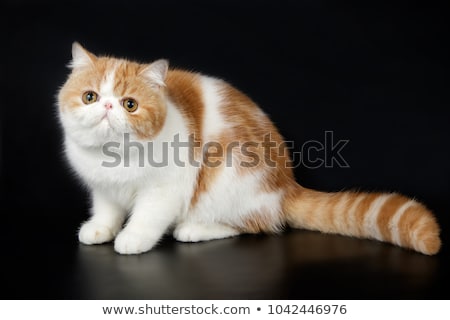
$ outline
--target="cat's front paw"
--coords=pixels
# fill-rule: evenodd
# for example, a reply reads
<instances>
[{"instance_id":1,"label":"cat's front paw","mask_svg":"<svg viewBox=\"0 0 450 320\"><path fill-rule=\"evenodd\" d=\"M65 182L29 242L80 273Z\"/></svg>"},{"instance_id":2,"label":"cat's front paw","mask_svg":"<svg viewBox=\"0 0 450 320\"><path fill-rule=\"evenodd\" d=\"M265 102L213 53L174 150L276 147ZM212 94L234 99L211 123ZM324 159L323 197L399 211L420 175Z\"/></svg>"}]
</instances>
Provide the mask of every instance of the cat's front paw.
<instances>
[{"instance_id":1,"label":"cat's front paw","mask_svg":"<svg viewBox=\"0 0 450 320\"><path fill-rule=\"evenodd\" d=\"M98 244L104 243L113 240L114 236L113 232L107 227L96 223L91 221L88 221L82 225L79 231L78 236L80 242L87 245Z\"/></svg>"},{"instance_id":2,"label":"cat's front paw","mask_svg":"<svg viewBox=\"0 0 450 320\"><path fill-rule=\"evenodd\" d=\"M123 231L117 236L115 241L114 246L115 251L121 254L137 254L142 253L148 251L156 244L157 240L151 239L145 236L135 233L128 231Z\"/></svg>"}]
</instances>

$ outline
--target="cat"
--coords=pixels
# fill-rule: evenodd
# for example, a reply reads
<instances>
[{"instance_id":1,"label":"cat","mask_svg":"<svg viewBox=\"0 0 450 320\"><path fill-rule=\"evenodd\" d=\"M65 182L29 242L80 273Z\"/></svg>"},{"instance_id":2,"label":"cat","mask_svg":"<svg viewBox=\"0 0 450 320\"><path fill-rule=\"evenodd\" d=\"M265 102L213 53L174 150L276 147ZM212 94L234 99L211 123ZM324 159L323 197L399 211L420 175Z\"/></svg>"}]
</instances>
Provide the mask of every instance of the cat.
<instances>
[{"instance_id":1,"label":"cat","mask_svg":"<svg viewBox=\"0 0 450 320\"><path fill-rule=\"evenodd\" d=\"M58 115L64 134L65 154L71 166L92 194L92 217L79 228L78 237L80 242L89 245L114 241L114 250L121 254L138 254L151 250L166 232L172 232L175 239L184 242L194 242L231 237L241 234L278 233L286 226L388 242L429 255L437 254L441 245L439 226L433 214L421 203L395 193L336 192L328 193L304 188L295 181L288 153L281 136L266 114L248 97L224 81L197 73L168 68L168 62L162 59L146 64L105 56L96 56L74 41L72 48L71 72L58 94ZM157 166L142 160L142 152L157 159ZM172 148L175 142L184 143L192 147ZM266 137L279 148L267 147ZM129 151L124 147L129 142Z\"/></svg>"}]
</instances>

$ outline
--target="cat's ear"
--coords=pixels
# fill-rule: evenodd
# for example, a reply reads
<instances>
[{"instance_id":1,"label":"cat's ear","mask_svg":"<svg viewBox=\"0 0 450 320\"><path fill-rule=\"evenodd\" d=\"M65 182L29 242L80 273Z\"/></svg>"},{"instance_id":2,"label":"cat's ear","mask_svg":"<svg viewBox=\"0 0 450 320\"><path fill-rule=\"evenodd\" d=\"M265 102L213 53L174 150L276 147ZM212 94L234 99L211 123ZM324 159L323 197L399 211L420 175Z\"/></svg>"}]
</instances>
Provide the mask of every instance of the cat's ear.
<instances>
[{"instance_id":1,"label":"cat's ear","mask_svg":"<svg viewBox=\"0 0 450 320\"><path fill-rule=\"evenodd\" d=\"M164 59L160 59L160 60L155 61L149 65L144 68L141 72L150 82L153 87L157 88L166 86L165 85L165 79L167 75L168 69L168 61Z\"/></svg>"},{"instance_id":2,"label":"cat's ear","mask_svg":"<svg viewBox=\"0 0 450 320\"><path fill-rule=\"evenodd\" d=\"M71 69L72 68L76 68L88 66L92 65L95 61L97 59L95 55L89 52L81 46L78 42L74 42L72 45L72 60L70 64Z\"/></svg>"}]
</instances>

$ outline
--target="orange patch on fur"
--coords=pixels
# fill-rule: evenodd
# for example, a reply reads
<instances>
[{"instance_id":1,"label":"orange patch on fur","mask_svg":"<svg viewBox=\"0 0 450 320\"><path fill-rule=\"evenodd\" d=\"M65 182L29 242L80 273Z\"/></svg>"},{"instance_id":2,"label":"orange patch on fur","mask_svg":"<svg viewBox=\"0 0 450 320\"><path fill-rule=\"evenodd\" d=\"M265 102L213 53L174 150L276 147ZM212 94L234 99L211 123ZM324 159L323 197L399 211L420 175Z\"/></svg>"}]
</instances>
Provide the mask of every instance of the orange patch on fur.
<instances>
[{"instance_id":1,"label":"orange patch on fur","mask_svg":"<svg viewBox=\"0 0 450 320\"><path fill-rule=\"evenodd\" d=\"M261 232L268 233L276 233L280 231L283 227L280 219L274 219L270 214L266 213L265 214L263 209L261 212L257 212L251 213L248 217L243 223L243 225L238 227L238 230L242 233L256 234Z\"/></svg>"},{"instance_id":2,"label":"orange patch on fur","mask_svg":"<svg viewBox=\"0 0 450 320\"><path fill-rule=\"evenodd\" d=\"M122 99L127 98L132 98L136 100L138 104L138 109L134 112L126 113L131 126L140 139L150 140L159 133L165 122L166 112L166 108L164 96L164 90L151 87L148 80L141 73L147 66L124 60L119 60L115 66L115 77L114 92L116 96Z\"/></svg>"},{"instance_id":3,"label":"orange patch on fur","mask_svg":"<svg viewBox=\"0 0 450 320\"><path fill-rule=\"evenodd\" d=\"M339 218L339 214L340 215L342 216L343 212L335 212L335 208L345 194L346 193L333 193L335 194L330 194L330 195L323 209L326 212L323 212L322 217L324 225L324 229L329 230L333 233L336 233L336 223Z\"/></svg>"},{"instance_id":4,"label":"orange patch on fur","mask_svg":"<svg viewBox=\"0 0 450 320\"><path fill-rule=\"evenodd\" d=\"M285 215L285 218L290 226L298 228L304 228L314 230L318 230L319 225L318 224L316 212L317 208L322 204L324 199L328 196L324 193L300 187L292 186L284 197L283 206L283 211Z\"/></svg>"},{"instance_id":5,"label":"orange patch on fur","mask_svg":"<svg viewBox=\"0 0 450 320\"><path fill-rule=\"evenodd\" d=\"M175 105L186 121L189 133L198 147L190 149L196 153L189 156L196 161L201 161L201 166L197 175L197 182L191 200L190 207L195 206L201 194L207 191L217 175L221 168L208 166L203 163L202 151L204 142L202 138L203 126L202 124L204 116L204 108L202 92L199 75L181 70L169 70L166 80L166 93L168 97Z\"/></svg>"},{"instance_id":6,"label":"orange patch on fur","mask_svg":"<svg viewBox=\"0 0 450 320\"><path fill-rule=\"evenodd\" d=\"M239 174L248 174L255 170L264 170L264 181L261 186L261 190L265 192L277 191L293 183L294 179L292 170L290 165L291 161L288 151L282 137L269 119L257 106L254 102L243 93L227 84L224 84L221 90L224 102L221 112L225 120L231 128L222 136L222 142L227 145L233 142L239 142L240 146L246 147L233 149L234 155L238 162L237 167Z\"/></svg>"},{"instance_id":7,"label":"orange patch on fur","mask_svg":"<svg viewBox=\"0 0 450 320\"><path fill-rule=\"evenodd\" d=\"M394 194L386 201L380 209L377 219L377 225L382 237L386 241L391 241L392 239L391 231L389 227L390 220L395 214L400 207L410 199L400 195Z\"/></svg>"},{"instance_id":8,"label":"orange patch on fur","mask_svg":"<svg viewBox=\"0 0 450 320\"><path fill-rule=\"evenodd\" d=\"M355 219L357 226L357 232L356 236L364 237L367 236L365 231L364 228L364 221L365 217L368 212L371 205L373 201L377 199L381 194L377 193L367 193L366 195L365 193L365 198L360 202L356 208Z\"/></svg>"},{"instance_id":9,"label":"orange patch on fur","mask_svg":"<svg viewBox=\"0 0 450 320\"><path fill-rule=\"evenodd\" d=\"M415 205L410 207L405 211L398 224L399 235L402 246L409 248L414 248L413 240L411 236L411 232L414 228L414 224L418 222L422 217L422 213L420 209Z\"/></svg>"},{"instance_id":10,"label":"orange patch on fur","mask_svg":"<svg viewBox=\"0 0 450 320\"><path fill-rule=\"evenodd\" d=\"M197 184L191 199L190 207L194 207L196 205L201 195L209 190L213 183L216 179L220 171L222 170L223 166L215 168L206 166L203 164L198 173L197 178Z\"/></svg>"},{"instance_id":11,"label":"orange patch on fur","mask_svg":"<svg viewBox=\"0 0 450 320\"><path fill-rule=\"evenodd\" d=\"M430 216L428 220L420 226L415 234L417 241L421 242L417 249L423 253L430 255L433 255L439 252L441 245L441 241L439 235L440 231L439 226L433 216Z\"/></svg>"},{"instance_id":12,"label":"orange patch on fur","mask_svg":"<svg viewBox=\"0 0 450 320\"><path fill-rule=\"evenodd\" d=\"M348 191L350 192L345 192L348 196L345 206L342 207L342 212L336 212L334 217L335 221L335 225L339 225L340 227L340 232L347 235L351 235L354 233L351 231L355 230L355 226L353 226L350 220L350 219L351 209L355 204L355 203L361 194L361 193L354 192Z\"/></svg>"},{"instance_id":13,"label":"orange patch on fur","mask_svg":"<svg viewBox=\"0 0 450 320\"><path fill-rule=\"evenodd\" d=\"M170 70L167 75L166 82L166 89L167 95L176 105L186 121L187 121L190 134L194 134L196 140L201 141L202 133L202 125L204 109L202 94L198 75L193 73L179 70Z\"/></svg>"},{"instance_id":14,"label":"orange patch on fur","mask_svg":"<svg viewBox=\"0 0 450 320\"><path fill-rule=\"evenodd\" d=\"M416 250L426 254L434 254L439 251L441 244L439 236L439 227L434 217L429 210L425 208L422 204L417 203L406 210L398 223L399 236L402 246Z\"/></svg>"}]
</instances>

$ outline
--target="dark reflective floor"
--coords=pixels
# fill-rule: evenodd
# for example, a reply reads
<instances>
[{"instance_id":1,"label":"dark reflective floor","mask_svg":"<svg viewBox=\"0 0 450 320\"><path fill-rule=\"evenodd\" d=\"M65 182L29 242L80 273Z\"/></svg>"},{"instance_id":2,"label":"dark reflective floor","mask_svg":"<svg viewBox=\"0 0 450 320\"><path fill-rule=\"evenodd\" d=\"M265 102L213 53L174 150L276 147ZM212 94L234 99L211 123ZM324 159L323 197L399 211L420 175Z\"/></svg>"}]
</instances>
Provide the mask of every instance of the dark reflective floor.
<instances>
[{"instance_id":1,"label":"dark reflective floor","mask_svg":"<svg viewBox=\"0 0 450 320\"><path fill-rule=\"evenodd\" d=\"M148 253L136 256L122 256L115 253L111 244L92 246L78 244L75 237L62 228L54 236L62 235L60 239L54 240L49 237L36 237L34 241L16 242L16 250L7 251L2 262L3 272L2 298L39 299L271 299L448 299L447 280L448 261L446 251L435 257L429 257L382 243L296 230L287 231L280 236L241 236L236 238L193 244L179 243L167 236L155 249ZM66 225L71 230L76 226Z\"/></svg>"},{"instance_id":2,"label":"dark reflective floor","mask_svg":"<svg viewBox=\"0 0 450 320\"><path fill-rule=\"evenodd\" d=\"M256 299L391 299L449 299L450 187L450 135L448 99L448 75L444 66L448 64L448 16L442 6L406 1L400 5L381 1L205 1L69 1L2 1L0 17L4 32L0 85L4 92L0 110L0 213L0 299L195 299L199 298ZM337 139L350 141L343 151L347 169L337 165L316 167L303 163L294 170L299 181L303 186L325 190L397 191L422 201L435 212L442 229L444 248L437 257L428 257L385 244L303 231L291 231L279 236L249 236L198 244L177 243L169 236L149 253L138 256L118 256L110 245L88 247L77 244L76 234L80 223L88 217L89 196L73 176L62 154L62 133L55 112L55 95L67 76L72 41L78 41L97 54L108 54L145 62L167 57L172 66L201 72L225 79L247 94L263 108L298 153L310 142L321 141L328 130L336 134L329 156L334 154ZM104 17L116 17L119 11L131 23L105 24L105 20L84 18L89 11Z\"/></svg>"}]
</instances>

